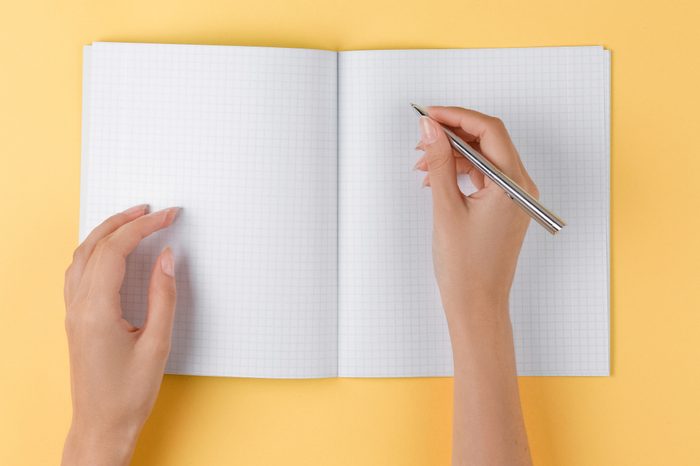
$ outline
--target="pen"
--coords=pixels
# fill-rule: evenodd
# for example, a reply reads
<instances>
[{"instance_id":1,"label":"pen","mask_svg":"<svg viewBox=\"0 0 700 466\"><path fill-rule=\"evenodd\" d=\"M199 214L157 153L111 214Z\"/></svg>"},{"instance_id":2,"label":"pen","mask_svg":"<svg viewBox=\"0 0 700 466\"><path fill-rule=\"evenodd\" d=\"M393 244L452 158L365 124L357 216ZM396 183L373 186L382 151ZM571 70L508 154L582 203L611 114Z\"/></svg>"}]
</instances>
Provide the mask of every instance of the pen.
<instances>
[{"instance_id":1,"label":"pen","mask_svg":"<svg viewBox=\"0 0 700 466\"><path fill-rule=\"evenodd\" d=\"M505 191L507 195L532 217L536 221L552 234L556 234L566 225L564 221L541 204L516 183L503 173L474 148L464 141L447 127L436 121L443 128L453 148L470 162L479 170ZM421 116L429 117L428 112L421 106L411 103L414 110Z\"/></svg>"}]
</instances>

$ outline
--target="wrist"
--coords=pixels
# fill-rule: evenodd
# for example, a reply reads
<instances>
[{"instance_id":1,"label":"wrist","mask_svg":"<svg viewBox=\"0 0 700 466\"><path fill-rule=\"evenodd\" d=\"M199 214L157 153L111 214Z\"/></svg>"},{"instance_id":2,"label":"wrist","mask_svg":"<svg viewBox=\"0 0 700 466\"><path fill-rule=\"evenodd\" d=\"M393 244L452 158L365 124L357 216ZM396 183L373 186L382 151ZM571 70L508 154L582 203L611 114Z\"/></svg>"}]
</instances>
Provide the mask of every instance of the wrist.
<instances>
[{"instance_id":1,"label":"wrist","mask_svg":"<svg viewBox=\"0 0 700 466\"><path fill-rule=\"evenodd\" d=\"M457 293L459 294L442 295L443 306L449 323L454 323L460 325L480 325L488 323L509 321L509 293L470 292Z\"/></svg>"},{"instance_id":2,"label":"wrist","mask_svg":"<svg viewBox=\"0 0 700 466\"><path fill-rule=\"evenodd\" d=\"M132 455L142 426L134 424L121 426L108 426L97 423L86 423L74 419L65 442L62 466L96 465L115 466L129 464Z\"/></svg>"},{"instance_id":3,"label":"wrist","mask_svg":"<svg viewBox=\"0 0 700 466\"><path fill-rule=\"evenodd\" d=\"M494 335L501 335L505 332L512 334L512 326L509 311L509 301L507 296L497 295L481 296L473 296L467 301L463 300L447 301L444 305L450 335L453 347L459 346L479 344Z\"/></svg>"}]
</instances>

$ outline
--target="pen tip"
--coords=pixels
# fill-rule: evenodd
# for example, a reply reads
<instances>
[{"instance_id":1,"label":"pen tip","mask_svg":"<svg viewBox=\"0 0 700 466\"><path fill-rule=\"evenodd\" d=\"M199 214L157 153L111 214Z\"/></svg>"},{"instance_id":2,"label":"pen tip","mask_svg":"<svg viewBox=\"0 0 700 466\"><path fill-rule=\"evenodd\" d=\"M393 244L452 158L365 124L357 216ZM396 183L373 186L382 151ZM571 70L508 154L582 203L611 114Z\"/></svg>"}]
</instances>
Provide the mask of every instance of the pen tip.
<instances>
[{"instance_id":1,"label":"pen tip","mask_svg":"<svg viewBox=\"0 0 700 466\"><path fill-rule=\"evenodd\" d=\"M427 116L427 112L419 105L412 102L410 102L411 107L420 115L423 116Z\"/></svg>"}]
</instances>

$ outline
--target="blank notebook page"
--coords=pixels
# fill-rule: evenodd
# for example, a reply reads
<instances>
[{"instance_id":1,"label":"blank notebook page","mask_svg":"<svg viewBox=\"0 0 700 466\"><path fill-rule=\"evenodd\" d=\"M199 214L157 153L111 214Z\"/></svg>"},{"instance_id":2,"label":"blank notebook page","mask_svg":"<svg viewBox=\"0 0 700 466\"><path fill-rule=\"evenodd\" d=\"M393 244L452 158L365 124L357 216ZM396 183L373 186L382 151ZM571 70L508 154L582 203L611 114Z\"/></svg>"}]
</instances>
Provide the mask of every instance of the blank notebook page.
<instances>
[{"instance_id":1,"label":"blank notebook page","mask_svg":"<svg viewBox=\"0 0 700 466\"><path fill-rule=\"evenodd\" d=\"M451 50L352 51L339 53L339 296L339 375L344 376L419 376L452 374L450 342L433 275L431 252L431 190L421 188L422 174L411 169L420 154L413 150L419 139L417 117L408 102L430 105L459 105L503 118L527 168L540 189L542 202L565 219L569 225L555 238L533 222L525 240L511 296L511 310L519 375L605 375L609 374L608 311L609 127L609 53L599 47Z\"/></svg>"},{"instance_id":2,"label":"blank notebook page","mask_svg":"<svg viewBox=\"0 0 700 466\"><path fill-rule=\"evenodd\" d=\"M98 43L86 48L85 74L84 139L81 197L81 239L109 214L146 201L155 209L181 205L181 215L170 229L145 240L128 260L127 278L122 294L126 317L137 325L143 323L148 277L156 256L167 243L173 246L177 265L178 305L168 372L173 373L262 377L324 377L337 375L337 155L337 100L336 91L337 53L323 51L271 48Z\"/></svg>"}]
</instances>

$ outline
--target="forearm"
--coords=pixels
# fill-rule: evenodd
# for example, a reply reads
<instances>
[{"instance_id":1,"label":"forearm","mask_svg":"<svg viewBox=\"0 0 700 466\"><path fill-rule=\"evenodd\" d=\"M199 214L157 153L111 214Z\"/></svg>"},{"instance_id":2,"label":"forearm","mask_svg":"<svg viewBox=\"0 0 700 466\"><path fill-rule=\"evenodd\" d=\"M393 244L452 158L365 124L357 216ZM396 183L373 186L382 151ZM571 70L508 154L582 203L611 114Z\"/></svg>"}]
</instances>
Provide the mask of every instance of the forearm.
<instances>
[{"instance_id":1,"label":"forearm","mask_svg":"<svg viewBox=\"0 0 700 466\"><path fill-rule=\"evenodd\" d=\"M507 299L500 303L495 300L483 300L478 303L472 303L468 309L455 310L448 314L454 357L454 401L453 464L458 465L530 465L531 461L519 398L512 331L508 310Z\"/></svg>"}]
</instances>

